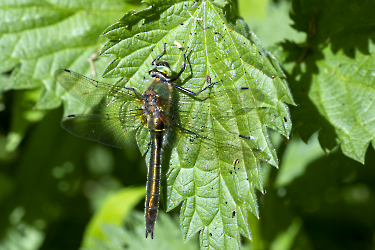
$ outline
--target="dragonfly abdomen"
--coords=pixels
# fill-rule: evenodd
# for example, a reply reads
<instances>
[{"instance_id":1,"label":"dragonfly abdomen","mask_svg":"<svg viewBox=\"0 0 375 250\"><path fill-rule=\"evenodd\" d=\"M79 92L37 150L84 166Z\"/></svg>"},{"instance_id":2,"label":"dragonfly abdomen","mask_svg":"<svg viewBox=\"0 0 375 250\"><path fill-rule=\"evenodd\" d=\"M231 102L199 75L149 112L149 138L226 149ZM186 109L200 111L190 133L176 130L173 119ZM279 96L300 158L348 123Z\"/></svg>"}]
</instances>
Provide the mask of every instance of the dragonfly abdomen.
<instances>
[{"instance_id":1,"label":"dragonfly abdomen","mask_svg":"<svg viewBox=\"0 0 375 250\"><path fill-rule=\"evenodd\" d=\"M160 185L161 171L161 150L162 146L163 130L151 131L151 152L150 163L148 171L147 186L146 190L145 215L146 237L147 239L148 234L151 233L151 238L153 238L153 232L158 212L159 200Z\"/></svg>"},{"instance_id":2,"label":"dragonfly abdomen","mask_svg":"<svg viewBox=\"0 0 375 250\"><path fill-rule=\"evenodd\" d=\"M145 212L146 238L150 232L153 239L153 232L158 212L160 187L161 169L161 153L163 136L168 123L165 114L169 112L170 106L170 98L171 90L169 85L167 85L163 82L154 80L156 81L151 82L147 89L142 95L143 103L142 109L147 121L148 128L150 132L151 138L150 165L149 163L148 173L146 193Z\"/></svg>"}]
</instances>

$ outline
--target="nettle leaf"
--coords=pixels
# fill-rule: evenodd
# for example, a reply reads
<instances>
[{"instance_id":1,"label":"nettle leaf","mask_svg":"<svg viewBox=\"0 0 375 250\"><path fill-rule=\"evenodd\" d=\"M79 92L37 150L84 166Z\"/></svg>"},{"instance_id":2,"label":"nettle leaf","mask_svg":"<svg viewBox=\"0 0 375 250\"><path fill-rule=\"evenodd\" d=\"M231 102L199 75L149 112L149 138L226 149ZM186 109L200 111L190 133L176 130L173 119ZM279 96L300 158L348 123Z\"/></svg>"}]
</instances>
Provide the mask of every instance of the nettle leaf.
<instances>
[{"instance_id":1,"label":"nettle leaf","mask_svg":"<svg viewBox=\"0 0 375 250\"><path fill-rule=\"evenodd\" d=\"M163 50L166 43L166 51L161 60L167 61L175 73L180 72L187 49L192 69L188 67L181 76L178 84L196 93L207 85L207 79L217 83L210 89L212 96L227 96L218 102L214 97L195 102L186 108L185 115L194 121L186 122L192 126L195 122L212 131L213 145L202 143L200 148L191 146L191 138L184 138L184 134L177 134L175 144L165 165L169 166L166 181L167 185L166 198L168 211L182 203L180 221L184 240L187 240L200 230L201 249L240 249L240 234L250 238L250 232L247 221L247 210L258 216L255 189L263 190L260 172L260 160L266 161L274 166L278 166L277 156L268 138L267 127L271 128L288 137L291 129L291 121L286 103L294 104L283 73L275 57L262 48L258 40L231 6L222 0L218 6L215 1L186 1L171 5L160 0L160 5L150 1L153 5L142 11L125 14L119 21L108 28L102 35L110 39L102 50L101 55L115 57L104 72L105 77L122 77L115 85L135 88L140 94L146 89L148 72L152 68L151 63ZM225 137L218 131L224 131L237 136L224 147L220 143ZM251 139L251 145L244 145L239 134ZM243 89L248 90L246 96L236 92ZM248 146L252 147L250 157L247 150Z\"/></svg>"},{"instance_id":2,"label":"nettle leaf","mask_svg":"<svg viewBox=\"0 0 375 250\"><path fill-rule=\"evenodd\" d=\"M92 245L90 241L93 239L99 240L100 239L104 240L105 238L101 229L103 225L108 224L115 226L122 227L124 218L128 217L132 212L132 210L140 200L144 198L145 187L131 188L133 187L127 187L129 188L124 188L108 196L103 202L100 207L95 213L92 217L85 230L81 246L83 247L87 247ZM113 237L113 235L109 235L109 237Z\"/></svg>"},{"instance_id":3,"label":"nettle leaf","mask_svg":"<svg viewBox=\"0 0 375 250\"><path fill-rule=\"evenodd\" d=\"M34 97L31 101L32 105L25 106L23 101L19 104L25 112L19 112L12 115L12 126L10 135L8 139L13 146L10 148L15 149L21 141L30 123L36 120L25 114L39 112L34 109L53 109L61 105L61 99L65 100L65 114L89 112L88 108L66 93L56 82L54 78L54 72L60 68L68 68L88 75L92 75L89 59L99 51L106 40L99 36L106 27L117 20L125 12L133 8L140 7L120 1L105 0L77 1L52 1L30 0L28 1L1 1L0 6L0 72L12 71L9 80L0 82L0 91L6 91L12 89L31 89L29 95ZM96 72L102 72L109 61L104 58L93 62L95 66ZM23 118L22 126L16 126L16 118ZM45 113L39 113L39 120ZM35 94L36 90L39 94Z\"/></svg>"},{"instance_id":4,"label":"nettle leaf","mask_svg":"<svg viewBox=\"0 0 375 250\"><path fill-rule=\"evenodd\" d=\"M342 50L334 54L329 46L323 50L324 56L324 60L316 62L320 73L313 77L309 96L317 107L320 113L324 115L335 128L337 135L340 140L343 153L352 158L363 163L365 154L370 142L375 146L375 45L370 43L370 56L357 51L355 58L347 57Z\"/></svg>"},{"instance_id":5,"label":"nettle leaf","mask_svg":"<svg viewBox=\"0 0 375 250\"><path fill-rule=\"evenodd\" d=\"M91 246L83 247L79 248L82 250L112 250L135 249L153 249L157 250L174 249L188 250L199 249L197 241L192 241L185 243L181 240L181 234L178 229L178 222L177 218L171 218L171 216L164 213L159 213L158 226L155 230L155 233L159 236L151 240L144 237L144 214L133 209L126 217L124 222L125 226L107 223L101 224L100 229L106 238L102 239L93 237L87 240L90 240Z\"/></svg>"},{"instance_id":6,"label":"nettle leaf","mask_svg":"<svg viewBox=\"0 0 375 250\"><path fill-rule=\"evenodd\" d=\"M295 28L308 34L305 45L298 45L288 42L283 43L284 50L288 54L286 61L293 62L293 69L289 71L291 75L289 79L294 91L294 96L299 106L292 109L292 115L294 119L295 128L305 142L315 131L319 130L319 141L323 149L328 152L334 148L337 144L341 143L341 149L345 155L363 163L366 151L370 142L374 143L375 134L374 129L374 123L375 115L373 102L374 98L374 45L375 37L374 28L375 2L370 0L356 0L344 5L339 1L330 1L322 0L316 1L312 0L304 1L298 0L293 2L293 13L292 17L295 22Z\"/></svg>"},{"instance_id":7,"label":"nettle leaf","mask_svg":"<svg viewBox=\"0 0 375 250\"><path fill-rule=\"evenodd\" d=\"M61 103L60 96L63 92L61 88L57 88L53 75L58 68L70 68L82 73L91 73L89 58L101 48L106 40L99 35L106 27L117 20L125 12L137 6L131 5L122 1L99 0L85 1L34 1L3 1L0 5L0 25L0 72L11 71L11 84L6 84L5 89L21 89L44 88L43 92L37 103L35 108L50 109L58 107ZM106 63L104 61L96 64L96 70L102 70Z\"/></svg>"}]
</instances>

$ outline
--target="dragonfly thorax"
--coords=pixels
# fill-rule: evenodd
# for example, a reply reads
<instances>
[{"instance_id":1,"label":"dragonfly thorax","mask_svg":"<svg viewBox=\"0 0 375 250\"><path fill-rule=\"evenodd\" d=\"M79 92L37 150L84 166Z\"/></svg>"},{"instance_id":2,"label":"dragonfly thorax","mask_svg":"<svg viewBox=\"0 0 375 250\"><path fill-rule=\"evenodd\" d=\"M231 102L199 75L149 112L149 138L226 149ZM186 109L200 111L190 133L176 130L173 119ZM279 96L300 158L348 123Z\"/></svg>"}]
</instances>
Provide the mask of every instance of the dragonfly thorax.
<instances>
[{"instance_id":1,"label":"dragonfly thorax","mask_svg":"<svg viewBox=\"0 0 375 250\"><path fill-rule=\"evenodd\" d=\"M161 130L168 125L168 120L166 116L170 111L170 96L171 92L169 84L161 81L152 81L142 96L143 105L142 106L143 114L146 119L149 130ZM163 123L163 125L160 124Z\"/></svg>"}]
</instances>

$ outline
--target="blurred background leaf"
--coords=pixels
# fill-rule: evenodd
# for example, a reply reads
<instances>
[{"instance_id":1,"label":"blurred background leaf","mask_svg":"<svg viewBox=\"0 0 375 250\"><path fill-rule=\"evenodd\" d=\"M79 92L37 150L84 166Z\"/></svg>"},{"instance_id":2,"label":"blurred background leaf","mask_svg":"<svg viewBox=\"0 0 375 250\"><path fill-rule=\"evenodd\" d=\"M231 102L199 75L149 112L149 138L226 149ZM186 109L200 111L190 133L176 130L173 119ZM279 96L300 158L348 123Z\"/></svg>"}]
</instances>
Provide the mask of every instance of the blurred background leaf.
<instances>
[{"instance_id":1,"label":"blurred background leaf","mask_svg":"<svg viewBox=\"0 0 375 250\"><path fill-rule=\"evenodd\" d=\"M132 249L136 250L151 249L165 249L198 250L199 248L198 237L196 236L191 240L187 242L183 242L181 231L179 227L179 221L178 216L172 216L168 215L163 212L159 213L157 226L154 231L157 236L152 241L144 237L145 230L144 225L144 214L141 212L133 210L126 218L123 226L111 224L102 224L101 229L104 235L105 239L89 239L94 246L80 248L83 250L111 250Z\"/></svg>"},{"instance_id":2,"label":"blurred background leaf","mask_svg":"<svg viewBox=\"0 0 375 250\"><path fill-rule=\"evenodd\" d=\"M144 198L145 194L145 186L135 188L124 188L119 190L115 193L108 196L106 198L102 203L101 201L100 207L94 214L86 228L83 239L82 244L83 247L90 247L90 240L101 240L106 239L101 230L101 229L104 224L110 224L114 226L116 225L121 228L124 218L128 217L132 209ZM112 237L113 235L110 234L106 236ZM142 229L144 229L143 224L142 222ZM137 225L135 226L140 227L141 225Z\"/></svg>"}]
</instances>

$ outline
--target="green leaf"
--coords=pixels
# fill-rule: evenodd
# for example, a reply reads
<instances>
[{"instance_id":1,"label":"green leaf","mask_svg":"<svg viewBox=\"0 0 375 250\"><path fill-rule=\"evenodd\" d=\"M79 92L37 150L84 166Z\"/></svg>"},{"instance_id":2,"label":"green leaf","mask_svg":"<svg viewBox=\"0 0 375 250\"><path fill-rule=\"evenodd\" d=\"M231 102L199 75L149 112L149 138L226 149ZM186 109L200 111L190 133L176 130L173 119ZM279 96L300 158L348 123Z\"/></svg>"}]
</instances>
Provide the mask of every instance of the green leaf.
<instances>
[{"instance_id":1,"label":"green leaf","mask_svg":"<svg viewBox=\"0 0 375 250\"><path fill-rule=\"evenodd\" d=\"M122 1L97 0L87 1L61 1L57 3L45 1L29 1L18 2L10 1L4 1L0 3L0 55L0 72L11 71L10 79L0 81L0 91L15 89L32 89L38 88L38 96L33 89L29 94L25 92L25 96L33 95L33 99L24 106L24 102L16 103L17 109L21 106L26 112L16 112L12 119L25 120L21 123L12 122L11 129L11 135L17 135L17 140L14 136L9 138L10 150L14 150L22 140L26 130L30 125L30 121L40 120L45 114L34 109L53 109L61 105L61 95L65 94L57 84L52 76L58 68L70 68L82 73L91 74L89 58L103 46L105 39L100 36L101 32L109 25L115 21L125 12L138 6L129 4ZM73 110L79 109L80 112L88 112L87 108L75 100L68 99L65 112L69 113ZM109 60L102 59L94 61L96 72L102 72Z\"/></svg>"},{"instance_id":2,"label":"green leaf","mask_svg":"<svg viewBox=\"0 0 375 250\"><path fill-rule=\"evenodd\" d=\"M144 196L145 192L145 187L139 187L137 188L125 188L120 190L106 198L106 199L87 225L82 242L82 246L85 247L91 246L90 241L93 239L103 239L105 238L101 230L102 226L105 224L110 224L119 226L123 224L123 219L127 217L131 211L136 205Z\"/></svg>"},{"instance_id":3,"label":"green leaf","mask_svg":"<svg viewBox=\"0 0 375 250\"><path fill-rule=\"evenodd\" d=\"M358 51L354 59L346 56L342 51L333 54L330 46L323 50L325 60L316 62L320 73L312 78L312 84L309 96L317 107L320 113L324 115L335 128L337 135L340 140L343 153L352 158L363 163L366 151L370 142L375 143L375 44L370 44L370 55L365 55Z\"/></svg>"},{"instance_id":4,"label":"green leaf","mask_svg":"<svg viewBox=\"0 0 375 250\"><path fill-rule=\"evenodd\" d=\"M285 103L294 104L283 73L275 57L262 48L257 38L229 5L222 9L209 1L194 2L188 1L171 5L154 5L142 11L125 14L118 23L112 25L102 35L110 39L102 50L101 55L116 57L105 70L104 77L121 77L115 85L135 88L141 94L146 87L145 79L155 57L161 53L166 42L166 54L161 58L169 63L174 72L178 72L182 66L185 50L191 51L189 57L192 67L192 73L187 70L180 77L183 87L196 92L206 87L206 77L210 76L212 82L221 81L212 87L212 92L227 95L226 99L216 103L215 98L209 98L207 102L197 101L186 109L186 115L192 119L188 124L197 123L214 131L224 130L237 135L236 140L230 141L240 149L237 153L229 154L221 147L210 147L204 144L199 149L189 148L189 138L177 135L177 145L172 149L167 176L167 211L173 209L183 201L180 219L184 241L190 238L200 230L201 248L235 249L240 247L240 234L250 238L250 232L247 221L247 210L258 216L255 189L263 190L260 172L260 159L277 167L277 155L268 139L267 126L288 137L291 129L291 120ZM241 144L238 134L253 138L251 145L257 145L262 152L246 159L246 146ZM248 96L243 96L235 91L242 88L249 88ZM263 108L274 113L265 116L258 108ZM214 139L221 141L221 134L212 133ZM183 49L173 46L174 40L183 45ZM208 154L217 156L207 159ZM143 145L144 141L137 144Z\"/></svg>"},{"instance_id":5,"label":"green leaf","mask_svg":"<svg viewBox=\"0 0 375 250\"><path fill-rule=\"evenodd\" d=\"M125 226L109 224L102 224L101 229L106 239L91 239L94 246L88 247L83 247L82 250L107 250L137 249L149 249L162 250L166 249L175 250L182 250L186 249L188 250L199 249L199 247L196 240L184 243L181 238L181 234L178 227L178 220L174 219L162 212L159 215L158 226L155 230L155 235L158 235L152 240L146 239L144 236L144 214L136 210L132 210L125 220Z\"/></svg>"},{"instance_id":6,"label":"green leaf","mask_svg":"<svg viewBox=\"0 0 375 250\"><path fill-rule=\"evenodd\" d=\"M40 1L25 1L21 2L5 1L0 4L0 14L3 18L1 20L0 31L2 35L0 39L0 72L12 70L11 77L12 85L6 88L11 89L30 89L44 86L45 89L35 107L42 109L50 109L58 107L61 102L59 96L61 92L56 87L53 75L54 71L59 68L70 68L83 73L90 73L89 57L100 49L105 40L99 36L102 30L120 17L122 13L128 11L136 6L120 1L99 0L87 1L60 1L56 3ZM97 71L101 71L106 63L97 65Z\"/></svg>"},{"instance_id":7,"label":"green leaf","mask_svg":"<svg viewBox=\"0 0 375 250\"><path fill-rule=\"evenodd\" d=\"M290 226L283 232L278 234L276 238L272 243L270 249L273 250L287 250L292 249L293 246L295 242L295 239L299 232L302 224L302 222L300 218L294 218Z\"/></svg>"},{"instance_id":8,"label":"green leaf","mask_svg":"<svg viewBox=\"0 0 375 250\"><path fill-rule=\"evenodd\" d=\"M315 133L309 140L307 144L302 141L301 139L295 136L290 142L284 153L281 161L281 165L275 183L275 187L280 187L285 186L292 182L295 179L304 174L308 165L312 162L318 158L323 156L324 152L322 151L317 138L317 133Z\"/></svg>"},{"instance_id":9,"label":"green leaf","mask_svg":"<svg viewBox=\"0 0 375 250\"><path fill-rule=\"evenodd\" d=\"M261 41L263 46L272 52L274 51L270 47L275 45L276 43L287 39L289 40L304 41L306 36L304 33L297 31L287 24L292 22L290 17L291 1L280 1L277 3L267 0L250 1L246 0L239 0L238 2L240 14L245 21ZM270 32L270 30L274 31L276 32Z\"/></svg>"},{"instance_id":10,"label":"green leaf","mask_svg":"<svg viewBox=\"0 0 375 250\"><path fill-rule=\"evenodd\" d=\"M332 44L332 50L335 52L342 48L347 56L354 56L354 47L362 51L360 52L368 52L369 38L373 36L373 28L375 25L375 19L373 18L375 14L375 3L371 0L353 0L345 4L338 0L297 0L293 2L293 10L291 16L295 23L293 27L299 31L305 32L309 35L310 45L319 44L323 45L328 42ZM345 40L341 39L348 33L353 35L347 36Z\"/></svg>"},{"instance_id":11,"label":"green leaf","mask_svg":"<svg viewBox=\"0 0 375 250\"><path fill-rule=\"evenodd\" d=\"M374 67L375 62L374 58L375 24L375 2L368 0L356 0L343 5L341 1L312 1L293 1L293 17L297 30L306 32L308 36L305 44L298 45L288 41L282 45L287 52L285 60L292 63L293 67L289 72L291 76L289 80L294 91L294 96L299 107L292 110L292 115L295 119L296 128L305 143L315 131L319 130L319 141L322 147L327 153L340 143L344 154L360 162L364 163L365 154L370 142L374 143L375 134L374 125L375 114L373 100L375 84L374 79L375 74Z\"/></svg>"}]
</instances>

